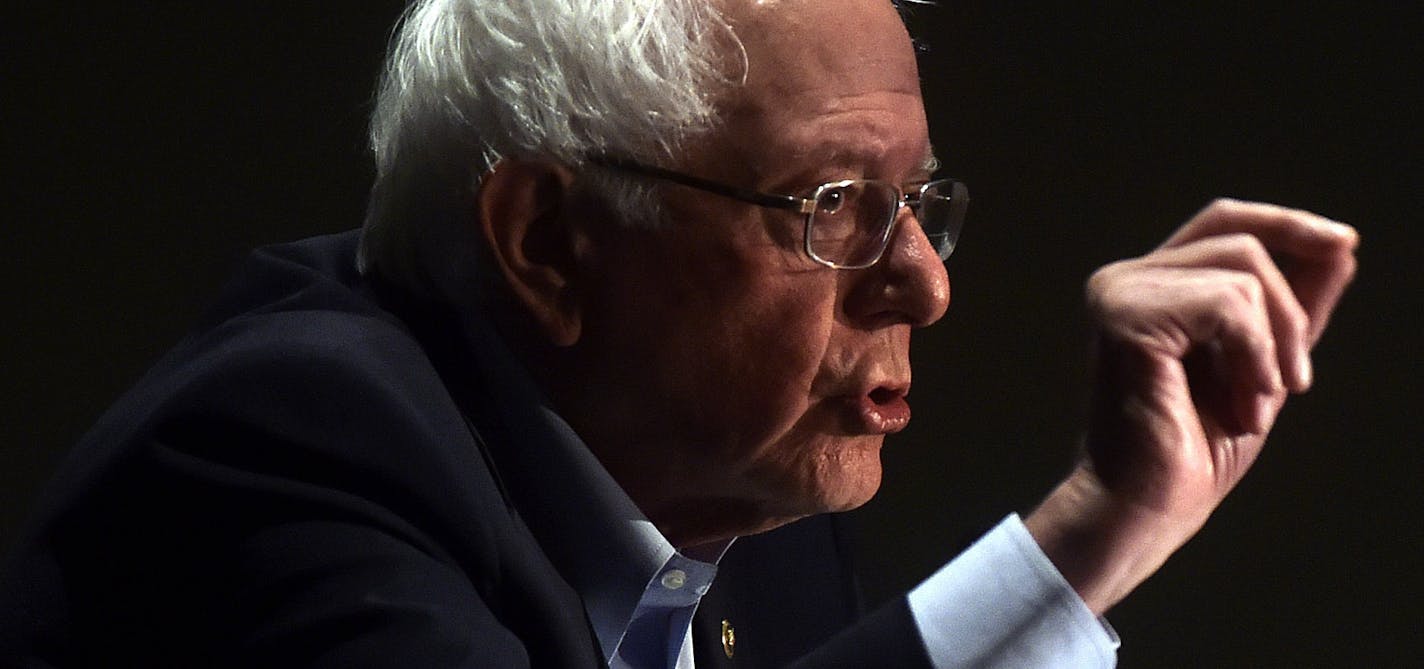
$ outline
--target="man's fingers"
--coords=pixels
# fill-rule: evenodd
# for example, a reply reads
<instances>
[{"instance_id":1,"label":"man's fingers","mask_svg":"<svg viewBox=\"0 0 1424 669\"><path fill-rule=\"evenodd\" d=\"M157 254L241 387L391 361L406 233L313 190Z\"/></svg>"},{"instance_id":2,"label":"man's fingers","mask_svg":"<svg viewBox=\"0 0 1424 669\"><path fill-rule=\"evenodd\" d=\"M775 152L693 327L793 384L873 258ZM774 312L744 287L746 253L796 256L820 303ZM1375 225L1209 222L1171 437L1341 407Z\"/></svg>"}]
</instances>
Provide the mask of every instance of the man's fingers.
<instances>
[{"instance_id":1,"label":"man's fingers","mask_svg":"<svg viewBox=\"0 0 1424 669\"><path fill-rule=\"evenodd\" d=\"M1163 354L1179 362L1204 417L1234 434L1263 433L1275 415L1266 401L1284 393L1279 352L1264 287L1254 272L1216 267L1184 267L1156 265L1144 258L1111 265L1096 273L1089 282L1089 297L1101 335L1140 350ZM1165 397L1160 388L1144 391L1151 395Z\"/></svg>"},{"instance_id":2,"label":"man's fingers","mask_svg":"<svg viewBox=\"0 0 1424 669\"><path fill-rule=\"evenodd\" d=\"M1248 434L1266 434L1275 419L1273 401L1283 393L1281 367L1276 366L1280 357L1276 344L1277 340L1264 325L1264 306L1259 297L1254 300L1247 296L1239 307L1227 309L1222 323L1220 336L1200 349L1207 360L1206 371L1220 379L1216 384L1200 383L1202 371L1190 369L1195 362L1189 358L1182 360L1189 378L1193 380L1193 392L1226 392L1229 396L1234 421L1220 423L1233 437ZM1218 419L1226 418L1223 412L1217 412ZM1209 426L1203 425L1211 438Z\"/></svg>"},{"instance_id":3,"label":"man's fingers","mask_svg":"<svg viewBox=\"0 0 1424 669\"><path fill-rule=\"evenodd\" d=\"M1298 267L1289 268L1286 273L1296 293L1297 298L1310 316L1308 338L1312 346L1319 340L1338 302L1355 275L1357 264L1352 245L1348 250L1340 253L1337 257L1316 263L1304 263Z\"/></svg>"},{"instance_id":4,"label":"man's fingers","mask_svg":"<svg viewBox=\"0 0 1424 669\"><path fill-rule=\"evenodd\" d=\"M1305 259L1314 257L1323 258L1335 255L1341 249L1353 249L1358 241L1358 235L1352 227L1304 210L1288 208L1270 204L1227 199L1219 199L1207 206L1175 232L1162 244L1161 248L1177 246L1208 237L1228 234L1245 233L1258 237L1272 253Z\"/></svg>"},{"instance_id":5,"label":"man's fingers","mask_svg":"<svg viewBox=\"0 0 1424 669\"><path fill-rule=\"evenodd\" d=\"M1355 274L1356 264L1354 253L1359 241L1358 233L1351 227L1306 211L1267 204L1224 199L1213 202L1180 228L1160 247L1159 251L1185 246L1216 236L1246 234L1255 237L1276 262L1309 319L1306 342L1311 345L1318 341L1338 301Z\"/></svg>"},{"instance_id":6,"label":"man's fingers","mask_svg":"<svg viewBox=\"0 0 1424 669\"><path fill-rule=\"evenodd\" d=\"M1283 365L1279 345L1283 338L1273 331L1266 290L1255 274L1247 271L1233 272L1219 272L1218 290L1207 296L1213 302L1217 321L1215 337L1196 347L1210 360L1210 372L1215 378L1214 391L1207 387L1206 392L1225 392L1230 398L1234 416L1217 415L1220 424L1230 426L1233 436L1245 434L1265 434L1275 417L1264 400L1282 392L1287 366ZM1187 368L1189 378L1197 375ZM1184 360L1184 366L1190 364L1191 360ZM1194 388L1194 393L1204 389Z\"/></svg>"},{"instance_id":7,"label":"man's fingers","mask_svg":"<svg viewBox=\"0 0 1424 669\"><path fill-rule=\"evenodd\" d=\"M1306 390L1311 382L1310 344L1311 318L1298 300L1295 290L1256 237L1239 233L1207 237L1184 245L1159 250L1143 258L1144 263L1157 266L1181 268L1210 268L1232 270L1250 276L1255 285L1244 287L1245 276L1225 284L1233 290L1257 292L1269 320L1273 346L1286 386L1297 393Z\"/></svg>"}]
</instances>

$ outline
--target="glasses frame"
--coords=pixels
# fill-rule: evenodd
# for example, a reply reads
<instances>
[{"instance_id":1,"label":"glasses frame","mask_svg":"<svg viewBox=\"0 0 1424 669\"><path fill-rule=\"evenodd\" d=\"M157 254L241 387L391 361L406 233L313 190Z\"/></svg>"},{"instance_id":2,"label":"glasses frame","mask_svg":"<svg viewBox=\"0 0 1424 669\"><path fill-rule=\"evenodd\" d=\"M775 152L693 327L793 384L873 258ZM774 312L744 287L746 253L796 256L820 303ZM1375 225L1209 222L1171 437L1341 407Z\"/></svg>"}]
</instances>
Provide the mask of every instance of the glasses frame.
<instances>
[{"instance_id":1,"label":"glasses frame","mask_svg":"<svg viewBox=\"0 0 1424 669\"><path fill-rule=\"evenodd\" d=\"M899 211L908 206L917 217L923 196L932 187L948 185L952 194L955 185L961 186L967 206L967 189L957 179L937 179L929 181L908 193L897 184L876 179L850 179L827 182L817 187L809 198L792 195L766 193L655 166L629 159L603 155L587 157L588 162L603 167L669 181L688 187L759 206L791 211L804 215L803 248L808 257L819 264L835 269L864 269L875 265L882 259L899 217ZM895 190L897 203L883 227L876 252L869 261L862 263L838 263L820 257L811 246L811 228L818 198L828 190L865 182L885 184ZM939 255L942 261L946 261L955 248L951 244L949 251Z\"/></svg>"}]
</instances>

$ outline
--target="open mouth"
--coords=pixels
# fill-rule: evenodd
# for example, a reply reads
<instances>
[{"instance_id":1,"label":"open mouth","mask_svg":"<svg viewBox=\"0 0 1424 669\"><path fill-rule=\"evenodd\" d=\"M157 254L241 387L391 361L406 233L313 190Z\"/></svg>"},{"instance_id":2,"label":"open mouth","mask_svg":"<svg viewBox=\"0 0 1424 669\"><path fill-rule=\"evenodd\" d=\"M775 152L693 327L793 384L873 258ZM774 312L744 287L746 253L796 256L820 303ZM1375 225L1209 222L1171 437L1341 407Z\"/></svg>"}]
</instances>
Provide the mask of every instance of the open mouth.
<instances>
[{"instance_id":1,"label":"open mouth","mask_svg":"<svg viewBox=\"0 0 1424 669\"><path fill-rule=\"evenodd\" d=\"M882 386L874 389L868 394L869 399L874 403L878 405L884 405L889 403L898 398L902 398L905 393Z\"/></svg>"},{"instance_id":2,"label":"open mouth","mask_svg":"<svg viewBox=\"0 0 1424 669\"><path fill-rule=\"evenodd\" d=\"M902 431L910 420L910 408L905 398L906 390L879 386L858 399L856 408L861 429L870 434L888 434Z\"/></svg>"}]
</instances>

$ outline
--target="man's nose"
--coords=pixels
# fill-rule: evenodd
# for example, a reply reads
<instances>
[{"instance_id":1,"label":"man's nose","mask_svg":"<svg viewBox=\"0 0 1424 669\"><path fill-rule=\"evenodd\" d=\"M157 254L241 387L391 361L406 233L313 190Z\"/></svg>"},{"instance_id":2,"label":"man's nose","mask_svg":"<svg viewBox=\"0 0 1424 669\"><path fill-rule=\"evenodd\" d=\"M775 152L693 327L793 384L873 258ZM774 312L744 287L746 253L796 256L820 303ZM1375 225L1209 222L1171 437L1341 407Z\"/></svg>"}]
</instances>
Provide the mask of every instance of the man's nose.
<instances>
[{"instance_id":1,"label":"man's nose","mask_svg":"<svg viewBox=\"0 0 1424 669\"><path fill-rule=\"evenodd\" d=\"M878 263L866 269L851 271L858 275L845 303L846 314L853 319L873 326L882 322L904 322L917 327L929 325L943 316L950 301L950 288L945 265L909 207L902 207L887 247Z\"/></svg>"}]
</instances>

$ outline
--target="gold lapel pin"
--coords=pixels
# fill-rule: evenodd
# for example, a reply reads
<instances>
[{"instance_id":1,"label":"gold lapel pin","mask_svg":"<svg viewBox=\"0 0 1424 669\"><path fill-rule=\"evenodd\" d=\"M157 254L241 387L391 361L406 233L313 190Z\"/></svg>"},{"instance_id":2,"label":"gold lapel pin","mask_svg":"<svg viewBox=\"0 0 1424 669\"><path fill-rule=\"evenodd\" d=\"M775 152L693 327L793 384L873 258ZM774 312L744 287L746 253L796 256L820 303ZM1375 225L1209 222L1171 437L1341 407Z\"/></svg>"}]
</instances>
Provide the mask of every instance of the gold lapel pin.
<instances>
[{"instance_id":1,"label":"gold lapel pin","mask_svg":"<svg viewBox=\"0 0 1424 669\"><path fill-rule=\"evenodd\" d=\"M721 620L721 638L723 650L727 658L731 659L734 654L736 640L735 635L735 630L727 619Z\"/></svg>"}]
</instances>

